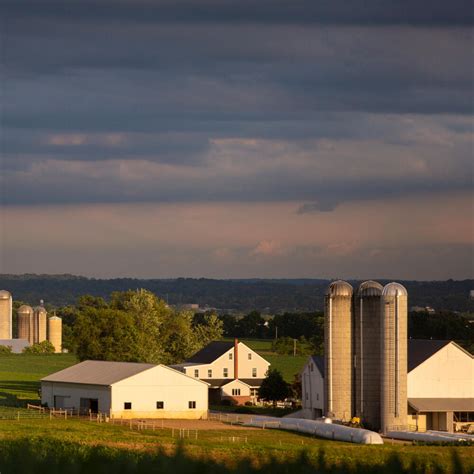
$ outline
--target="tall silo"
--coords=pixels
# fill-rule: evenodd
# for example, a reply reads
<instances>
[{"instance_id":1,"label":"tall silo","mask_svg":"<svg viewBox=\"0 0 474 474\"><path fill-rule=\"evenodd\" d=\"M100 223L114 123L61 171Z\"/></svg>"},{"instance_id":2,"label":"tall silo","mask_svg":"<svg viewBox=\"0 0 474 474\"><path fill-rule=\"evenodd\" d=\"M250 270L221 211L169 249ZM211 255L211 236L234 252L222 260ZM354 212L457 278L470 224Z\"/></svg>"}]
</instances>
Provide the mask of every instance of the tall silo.
<instances>
[{"instance_id":1,"label":"tall silo","mask_svg":"<svg viewBox=\"0 0 474 474\"><path fill-rule=\"evenodd\" d=\"M366 281L361 284L354 300L354 345L355 361L354 412L362 421L366 425L375 430L380 429L380 401L381 353L380 335L381 327L381 305L382 285L374 281Z\"/></svg>"},{"instance_id":2,"label":"tall silo","mask_svg":"<svg viewBox=\"0 0 474 474\"><path fill-rule=\"evenodd\" d=\"M54 347L56 353L60 353L62 349L62 319L56 316L53 316L48 319L48 339Z\"/></svg>"},{"instance_id":3,"label":"tall silo","mask_svg":"<svg viewBox=\"0 0 474 474\"><path fill-rule=\"evenodd\" d=\"M33 333L29 331L32 324L34 314L33 309L27 305L21 305L17 312L18 318L18 339L27 339L31 346L33 343Z\"/></svg>"},{"instance_id":4,"label":"tall silo","mask_svg":"<svg viewBox=\"0 0 474 474\"><path fill-rule=\"evenodd\" d=\"M340 280L331 283L326 293L325 302L325 367L326 373L325 396L325 410L326 416L343 420L349 420L352 415L352 311L352 297L353 289L351 285L346 282Z\"/></svg>"},{"instance_id":5,"label":"tall silo","mask_svg":"<svg viewBox=\"0 0 474 474\"><path fill-rule=\"evenodd\" d=\"M34 337L35 343L39 343L45 341L47 338L47 311L42 304L34 309Z\"/></svg>"},{"instance_id":6,"label":"tall silo","mask_svg":"<svg viewBox=\"0 0 474 474\"><path fill-rule=\"evenodd\" d=\"M406 429L407 421L407 291L401 284L392 282L386 285L382 291L381 306L382 315L381 336L382 371L381 378L381 428L383 432L393 429Z\"/></svg>"},{"instance_id":7,"label":"tall silo","mask_svg":"<svg viewBox=\"0 0 474 474\"><path fill-rule=\"evenodd\" d=\"M12 339L12 297L11 293L5 290L0 290L0 339Z\"/></svg>"}]
</instances>

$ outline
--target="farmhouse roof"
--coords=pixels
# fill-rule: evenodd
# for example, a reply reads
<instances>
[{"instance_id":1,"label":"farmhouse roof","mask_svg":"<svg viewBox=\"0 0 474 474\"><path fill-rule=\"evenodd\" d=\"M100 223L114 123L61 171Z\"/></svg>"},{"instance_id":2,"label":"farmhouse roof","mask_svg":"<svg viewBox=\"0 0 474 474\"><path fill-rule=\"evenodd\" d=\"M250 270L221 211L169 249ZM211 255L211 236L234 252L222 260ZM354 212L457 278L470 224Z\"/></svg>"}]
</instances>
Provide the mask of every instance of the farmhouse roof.
<instances>
[{"instance_id":1,"label":"farmhouse roof","mask_svg":"<svg viewBox=\"0 0 474 474\"><path fill-rule=\"evenodd\" d=\"M87 360L75 365L49 375L41 379L41 381L50 382L61 382L100 385L105 385L107 386L125 379L157 366L154 364L140 363L99 361Z\"/></svg>"},{"instance_id":2,"label":"farmhouse roof","mask_svg":"<svg viewBox=\"0 0 474 474\"><path fill-rule=\"evenodd\" d=\"M210 343L187 360L186 364L192 363L197 364L207 364L211 363L228 351L234 347L234 342L224 341L215 341Z\"/></svg>"},{"instance_id":3,"label":"farmhouse roof","mask_svg":"<svg viewBox=\"0 0 474 474\"><path fill-rule=\"evenodd\" d=\"M211 388L219 388L224 386L236 380L240 381L252 388L260 387L264 379L259 378L241 379L242 378L236 379L231 379L228 378L224 379L201 379L210 384Z\"/></svg>"}]
</instances>

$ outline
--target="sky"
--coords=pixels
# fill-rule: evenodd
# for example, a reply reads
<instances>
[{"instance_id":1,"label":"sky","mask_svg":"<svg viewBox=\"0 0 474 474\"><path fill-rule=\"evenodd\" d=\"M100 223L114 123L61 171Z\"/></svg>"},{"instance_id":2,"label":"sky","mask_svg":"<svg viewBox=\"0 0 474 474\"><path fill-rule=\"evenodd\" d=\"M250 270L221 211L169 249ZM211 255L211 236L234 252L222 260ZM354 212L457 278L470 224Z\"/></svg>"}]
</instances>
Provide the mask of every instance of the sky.
<instances>
[{"instance_id":1,"label":"sky","mask_svg":"<svg viewBox=\"0 0 474 474\"><path fill-rule=\"evenodd\" d=\"M473 123L473 8L465 0L368 0L359 3L342 0L153 0L2 0L0 7L0 273L70 273L96 277L325 278L461 279L474 278Z\"/></svg>"}]
</instances>

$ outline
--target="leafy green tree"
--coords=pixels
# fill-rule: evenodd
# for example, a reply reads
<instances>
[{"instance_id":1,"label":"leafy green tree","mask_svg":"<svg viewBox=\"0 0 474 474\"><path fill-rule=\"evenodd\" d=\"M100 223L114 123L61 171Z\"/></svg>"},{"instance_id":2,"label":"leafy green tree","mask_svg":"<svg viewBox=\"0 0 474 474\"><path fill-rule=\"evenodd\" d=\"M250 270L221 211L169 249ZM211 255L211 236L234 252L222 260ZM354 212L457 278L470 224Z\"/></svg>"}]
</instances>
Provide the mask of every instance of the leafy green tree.
<instances>
[{"instance_id":1,"label":"leafy green tree","mask_svg":"<svg viewBox=\"0 0 474 474\"><path fill-rule=\"evenodd\" d=\"M282 401L286 399L290 394L290 390L289 385L285 382L281 373L276 369L269 369L264 380L259 390L259 397L264 400L272 402L275 408L277 401Z\"/></svg>"},{"instance_id":2,"label":"leafy green tree","mask_svg":"<svg viewBox=\"0 0 474 474\"><path fill-rule=\"evenodd\" d=\"M53 345L50 341L45 340L39 343L34 344L31 346L26 347L23 349L23 353L28 354L53 354L55 353L55 349Z\"/></svg>"}]
</instances>

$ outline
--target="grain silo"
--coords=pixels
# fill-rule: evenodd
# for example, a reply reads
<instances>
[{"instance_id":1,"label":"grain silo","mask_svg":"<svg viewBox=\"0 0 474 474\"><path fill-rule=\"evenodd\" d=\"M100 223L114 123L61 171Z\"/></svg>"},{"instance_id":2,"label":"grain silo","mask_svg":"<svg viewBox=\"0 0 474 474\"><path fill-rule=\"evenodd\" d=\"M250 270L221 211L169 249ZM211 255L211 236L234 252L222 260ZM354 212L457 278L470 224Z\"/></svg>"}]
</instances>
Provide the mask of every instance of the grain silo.
<instances>
[{"instance_id":1,"label":"grain silo","mask_svg":"<svg viewBox=\"0 0 474 474\"><path fill-rule=\"evenodd\" d=\"M0 339L12 339L12 297L11 293L5 290L0 290Z\"/></svg>"},{"instance_id":2,"label":"grain silo","mask_svg":"<svg viewBox=\"0 0 474 474\"><path fill-rule=\"evenodd\" d=\"M34 315L33 309L27 305L21 305L17 312L18 317L17 322L18 320L18 339L27 339L31 346L33 343L33 334L30 330L32 323Z\"/></svg>"},{"instance_id":3,"label":"grain silo","mask_svg":"<svg viewBox=\"0 0 474 474\"><path fill-rule=\"evenodd\" d=\"M346 282L340 280L331 283L326 293L325 302L325 371L326 375L325 392L325 410L326 416L343 420L349 420L352 415L352 328L352 286Z\"/></svg>"},{"instance_id":4,"label":"grain silo","mask_svg":"<svg viewBox=\"0 0 474 474\"><path fill-rule=\"evenodd\" d=\"M62 349L62 319L56 316L53 316L48 319L48 339L54 347L56 353L60 353Z\"/></svg>"},{"instance_id":5,"label":"grain silo","mask_svg":"<svg viewBox=\"0 0 474 474\"><path fill-rule=\"evenodd\" d=\"M400 283L389 283L383 288L381 302L382 321L381 328L381 347L382 363L381 386L381 428L383 432L393 429L406 429L407 425L407 291Z\"/></svg>"},{"instance_id":6,"label":"grain silo","mask_svg":"<svg viewBox=\"0 0 474 474\"><path fill-rule=\"evenodd\" d=\"M35 343L39 343L45 341L47 338L47 312L43 305L39 305L34 310L34 337Z\"/></svg>"},{"instance_id":7,"label":"grain silo","mask_svg":"<svg viewBox=\"0 0 474 474\"><path fill-rule=\"evenodd\" d=\"M374 281L366 281L361 284L354 300L354 351L355 355L354 400L354 412L356 416L360 417L364 425L376 430L380 429L380 397L381 357L380 333L381 329L381 305L382 285Z\"/></svg>"}]
</instances>

